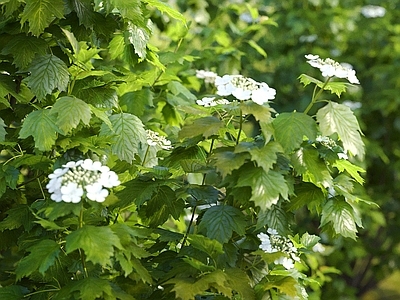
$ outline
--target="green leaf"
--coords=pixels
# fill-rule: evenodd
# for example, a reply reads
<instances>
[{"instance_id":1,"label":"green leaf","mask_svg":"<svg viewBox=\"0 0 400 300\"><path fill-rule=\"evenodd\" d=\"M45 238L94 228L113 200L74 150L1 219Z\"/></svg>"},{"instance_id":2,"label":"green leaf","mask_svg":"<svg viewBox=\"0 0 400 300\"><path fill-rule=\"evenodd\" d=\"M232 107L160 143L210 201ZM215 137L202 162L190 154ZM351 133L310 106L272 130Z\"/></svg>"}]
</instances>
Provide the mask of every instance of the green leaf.
<instances>
[{"instance_id":1,"label":"green leaf","mask_svg":"<svg viewBox=\"0 0 400 300\"><path fill-rule=\"evenodd\" d=\"M217 205L207 209L203 216L199 225L199 231L205 231L207 236L212 239L215 239L222 243L227 243L232 236L234 231L240 235L244 235L245 231L246 223L243 213L238 209L228 205Z\"/></svg>"},{"instance_id":2,"label":"green leaf","mask_svg":"<svg viewBox=\"0 0 400 300\"><path fill-rule=\"evenodd\" d=\"M68 285L63 287L58 294L56 298L59 299L64 299L71 298L71 295L75 294L79 292L79 299L84 300L107 299L112 299L112 289L109 281L105 279L98 278L92 276L79 280L73 281Z\"/></svg>"},{"instance_id":3,"label":"green leaf","mask_svg":"<svg viewBox=\"0 0 400 300\"><path fill-rule=\"evenodd\" d=\"M123 185L126 188L121 191L116 192L117 197L122 200L121 207L128 206L132 203L135 203L139 209L141 205L152 197L153 193L158 187L161 183L151 180L146 181L138 179L136 179L123 183Z\"/></svg>"},{"instance_id":4,"label":"green leaf","mask_svg":"<svg viewBox=\"0 0 400 300\"><path fill-rule=\"evenodd\" d=\"M31 36L26 36L24 33L19 35L14 35L11 39L3 49L1 53L5 55L11 54L14 58L13 62L19 69L24 69L32 62L33 58L37 55L45 55L48 47L47 43L42 39Z\"/></svg>"},{"instance_id":5,"label":"green leaf","mask_svg":"<svg viewBox=\"0 0 400 300\"><path fill-rule=\"evenodd\" d=\"M56 116L53 114L51 114L51 110L42 109L42 110L33 111L27 116L23 123L19 136L20 139L24 139L30 136L34 138L35 143L35 147L42 151L50 151L55 143L57 137L57 133L63 134L56 124L57 120Z\"/></svg>"},{"instance_id":6,"label":"green leaf","mask_svg":"<svg viewBox=\"0 0 400 300\"><path fill-rule=\"evenodd\" d=\"M260 207L262 211L263 210L267 210L273 205L277 203L280 195L285 199L289 199L288 198L289 189L287 183L282 174L272 170L266 171L259 167L257 168L246 169L242 172L238 182L238 187L250 186L252 190L252 196L250 200L254 201L255 205Z\"/></svg>"},{"instance_id":7,"label":"green leaf","mask_svg":"<svg viewBox=\"0 0 400 300\"><path fill-rule=\"evenodd\" d=\"M326 85L325 83L305 74L301 74L299 77L300 82L305 86L306 86L311 83L311 82L316 84L319 88L324 88L324 90L328 90L329 91L333 94L333 93L340 97L342 93L346 91L347 86L351 85L350 84L345 82L328 82Z\"/></svg>"},{"instance_id":8,"label":"green leaf","mask_svg":"<svg viewBox=\"0 0 400 300\"><path fill-rule=\"evenodd\" d=\"M220 128L224 126L223 122L219 119L213 116L204 117L194 120L194 123L184 125L178 135L181 140L188 138L197 137L195 136L201 135L206 138L207 138L218 133Z\"/></svg>"},{"instance_id":9,"label":"green leaf","mask_svg":"<svg viewBox=\"0 0 400 300\"><path fill-rule=\"evenodd\" d=\"M303 141L304 136L311 140L315 140L317 133L317 129L315 121L309 116L303 113L294 112L290 113L284 113L280 114L276 117L272 123L275 131L274 134L275 140L279 142L284 149L286 153L290 153L294 150L300 147L300 146Z\"/></svg>"},{"instance_id":10,"label":"green leaf","mask_svg":"<svg viewBox=\"0 0 400 300\"><path fill-rule=\"evenodd\" d=\"M6 211L7 217L0 222L0 231L8 230L12 230L18 228L22 226L24 227L25 231L29 231L33 226L33 222L34 218L32 214L29 209L29 205L19 205Z\"/></svg>"},{"instance_id":11,"label":"green leaf","mask_svg":"<svg viewBox=\"0 0 400 300\"><path fill-rule=\"evenodd\" d=\"M9 285L11 286L6 286L0 287L0 299L15 300L20 300L24 298L24 295L28 293L30 291L25 287L17 285Z\"/></svg>"},{"instance_id":12,"label":"green leaf","mask_svg":"<svg viewBox=\"0 0 400 300\"><path fill-rule=\"evenodd\" d=\"M43 32L45 28L49 26L52 21L56 18L60 18L60 19L64 17L64 0L25 0L26 4L23 12L21 16L21 25L22 27L27 20L29 23L29 31L33 33L33 35L39 36Z\"/></svg>"},{"instance_id":13,"label":"green leaf","mask_svg":"<svg viewBox=\"0 0 400 300\"><path fill-rule=\"evenodd\" d=\"M116 34L110 42L108 47L110 55L110 58L114 60L115 59L122 56L124 52L125 46L125 40L123 35L121 34Z\"/></svg>"},{"instance_id":14,"label":"green leaf","mask_svg":"<svg viewBox=\"0 0 400 300\"><path fill-rule=\"evenodd\" d=\"M255 297L253 289L251 285L250 284L251 281L245 271L242 270L237 268L231 268L225 270L226 278L228 285L244 299L249 300L255 299Z\"/></svg>"},{"instance_id":15,"label":"green leaf","mask_svg":"<svg viewBox=\"0 0 400 300\"><path fill-rule=\"evenodd\" d=\"M83 25L87 28L88 28L98 24L95 24L96 20L96 16L91 4L92 2L89 0L71 0L69 2L72 7L72 8L76 13L79 19L79 25Z\"/></svg>"},{"instance_id":16,"label":"green leaf","mask_svg":"<svg viewBox=\"0 0 400 300\"><path fill-rule=\"evenodd\" d=\"M291 197L290 202L290 210L295 210L300 208L306 205L311 212L315 208L316 211L320 212L320 208L323 202L325 201L326 197L323 192L320 188L311 183L304 182L301 184L296 186L295 193L296 197Z\"/></svg>"},{"instance_id":17,"label":"green leaf","mask_svg":"<svg viewBox=\"0 0 400 300\"><path fill-rule=\"evenodd\" d=\"M28 276L37 270L43 275L44 275L48 268L54 264L56 259L61 251L59 244L52 240L43 240L38 243L32 246L27 249L30 253L29 255L21 259L18 264L16 268L16 280L18 281L23 277Z\"/></svg>"},{"instance_id":18,"label":"green leaf","mask_svg":"<svg viewBox=\"0 0 400 300\"><path fill-rule=\"evenodd\" d=\"M276 205L272 205L269 209L264 211L260 211L258 215L257 224L256 228L257 230L265 226L275 229L279 232L278 233L285 236L289 234L289 229L288 214L280 207Z\"/></svg>"},{"instance_id":19,"label":"green leaf","mask_svg":"<svg viewBox=\"0 0 400 300\"><path fill-rule=\"evenodd\" d=\"M328 169L325 163L319 156L318 150L311 146L305 146L307 147L302 147L293 154L291 161L297 173L302 174L303 180L307 182L311 182L318 186L327 187L332 186L332 178Z\"/></svg>"},{"instance_id":20,"label":"green leaf","mask_svg":"<svg viewBox=\"0 0 400 300\"><path fill-rule=\"evenodd\" d=\"M219 152L214 152L211 157L211 162L216 166L217 170L221 173L223 177L225 177L233 171L233 170L238 169L246 162L246 160L250 158L249 154L245 152L241 153L235 153L232 151L217 151Z\"/></svg>"},{"instance_id":21,"label":"green leaf","mask_svg":"<svg viewBox=\"0 0 400 300\"><path fill-rule=\"evenodd\" d=\"M263 299L262 295L264 294L262 293L275 288L279 290L280 292L285 294L292 298L292 299L297 296L299 296L297 292L296 285L297 287L298 283L296 279L290 276L282 277L284 276L273 276L272 275L268 276L269 281L263 280L259 283L257 284L255 288L256 292L260 297L261 295L260 299Z\"/></svg>"},{"instance_id":22,"label":"green leaf","mask_svg":"<svg viewBox=\"0 0 400 300\"><path fill-rule=\"evenodd\" d=\"M173 284L173 287L171 291L175 292L175 297L176 299L187 300L194 300L196 295L200 295L209 288L209 287L208 283L203 281L201 282L197 282L192 278L184 278L176 277L172 279L171 279L166 282L166 284Z\"/></svg>"},{"instance_id":23,"label":"green leaf","mask_svg":"<svg viewBox=\"0 0 400 300\"><path fill-rule=\"evenodd\" d=\"M267 54L264 49L260 46L253 40L249 40L248 43L253 49L254 49L261 55L265 58L267 57Z\"/></svg>"},{"instance_id":24,"label":"green leaf","mask_svg":"<svg viewBox=\"0 0 400 300\"><path fill-rule=\"evenodd\" d=\"M185 205L183 199L177 199L174 191L170 187L166 186L160 186L154 192L152 196L147 203L146 211L146 215L149 220L149 226L154 227L163 224L167 219L171 214L173 218L178 219L183 211Z\"/></svg>"},{"instance_id":25,"label":"green leaf","mask_svg":"<svg viewBox=\"0 0 400 300\"><path fill-rule=\"evenodd\" d=\"M67 67L63 61L56 56L51 54L46 54L48 55L37 56L28 69L31 74L28 78L28 85L32 90L39 100L42 100L47 94L51 94L56 87L60 91L65 91L67 88L69 80L69 72ZM42 2L40 0L36 2Z\"/></svg>"},{"instance_id":26,"label":"green leaf","mask_svg":"<svg viewBox=\"0 0 400 300\"><path fill-rule=\"evenodd\" d=\"M347 237L351 238L355 240L357 231L356 224L357 216L356 218L355 213L351 205L346 202L340 197L336 197L326 202L326 203L323 207L322 212L321 223L321 227L329 223L331 223L335 233Z\"/></svg>"},{"instance_id":27,"label":"green leaf","mask_svg":"<svg viewBox=\"0 0 400 300\"><path fill-rule=\"evenodd\" d=\"M111 264L111 256L113 256L114 250L113 252L114 247L121 249L123 248L117 235L107 226L98 226L86 225L81 228L69 234L66 238L66 254L70 253L75 250L79 249L83 249L85 253L87 261L91 261L96 264L104 265Z\"/></svg>"},{"instance_id":28,"label":"green leaf","mask_svg":"<svg viewBox=\"0 0 400 300\"><path fill-rule=\"evenodd\" d=\"M142 121L137 117L131 114L125 113L121 113L113 115L109 118L112 125L113 130L110 129L106 124L102 124L100 132L100 136L104 136L106 135L113 136L114 142L112 146L112 150L117 156L120 160L124 160L130 163L133 161L135 154L139 153L141 143L145 146L147 136Z\"/></svg>"},{"instance_id":29,"label":"green leaf","mask_svg":"<svg viewBox=\"0 0 400 300\"><path fill-rule=\"evenodd\" d=\"M127 41L134 46L135 52L142 60L146 57L146 47L150 37L148 29L137 26L133 24L129 24L126 31L125 32Z\"/></svg>"},{"instance_id":30,"label":"green leaf","mask_svg":"<svg viewBox=\"0 0 400 300\"><path fill-rule=\"evenodd\" d=\"M252 160L256 162L258 166L262 167L266 172L276 163L277 159L277 153L282 153L283 151L282 147L279 143L275 142L271 142L266 145L260 148L256 147L253 148L249 151L251 156Z\"/></svg>"},{"instance_id":31,"label":"green leaf","mask_svg":"<svg viewBox=\"0 0 400 300\"><path fill-rule=\"evenodd\" d=\"M108 2L112 5L109 8L109 12L110 14L113 10L113 5L117 11L119 11L122 17L127 19L131 21L135 24L143 26L145 25L143 14L139 0L111 0Z\"/></svg>"},{"instance_id":32,"label":"green leaf","mask_svg":"<svg viewBox=\"0 0 400 300\"><path fill-rule=\"evenodd\" d=\"M72 129L76 128L80 122L88 126L91 118L91 110L88 104L81 100L75 97L65 96L58 99L51 110L51 114L57 114L56 125L65 133L69 133Z\"/></svg>"},{"instance_id":33,"label":"green leaf","mask_svg":"<svg viewBox=\"0 0 400 300\"><path fill-rule=\"evenodd\" d=\"M243 114L252 114L255 118L255 119L261 123L266 124L264 123L269 123L272 121L271 114L274 110L267 105L268 104L261 105L254 103L256 102L250 101L245 101L240 103L240 110L241 108Z\"/></svg>"},{"instance_id":34,"label":"green leaf","mask_svg":"<svg viewBox=\"0 0 400 300\"><path fill-rule=\"evenodd\" d=\"M144 113L147 112L150 107L154 107L153 102L154 95L152 91L148 88L144 88L137 91L133 91L126 93L120 97L120 104L121 108L127 112L137 116L143 116Z\"/></svg>"},{"instance_id":35,"label":"green leaf","mask_svg":"<svg viewBox=\"0 0 400 300\"><path fill-rule=\"evenodd\" d=\"M186 101L187 102L183 104L191 104L196 101L197 97L190 92L186 87L179 82L173 80L168 83L167 87L171 92L174 95L183 95Z\"/></svg>"},{"instance_id":36,"label":"green leaf","mask_svg":"<svg viewBox=\"0 0 400 300\"><path fill-rule=\"evenodd\" d=\"M332 165L335 167L341 172L347 171L351 176L354 179L360 184L362 184L364 183L364 179L360 176L359 172L362 173L366 171L364 169L353 164L347 160L340 159L342 160L336 160L334 164Z\"/></svg>"},{"instance_id":37,"label":"green leaf","mask_svg":"<svg viewBox=\"0 0 400 300\"><path fill-rule=\"evenodd\" d=\"M217 240L208 238L202 235L199 235L192 234L188 235L188 240L193 247L204 252L208 254L211 258L216 259L218 255L223 254L224 252L223 245Z\"/></svg>"},{"instance_id":38,"label":"green leaf","mask_svg":"<svg viewBox=\"0 0 400 300\"><path fill-rule=\"evenodd\" d=\"M326 106L320 109L317 113L317 119L322 135L327 136L337 133L339 138L342 140L344 150L363 158L365 153L364 146L361 136L361 131L357 119L349 107L345 105L333 102L329 102Z\"/></svg>"},{"instance_id":39,"label":"green leaf","mask_svg":"<svg viewBox=\"0 0 400 300\"><path fill-rule=\"evenodd\" d=\"M67 38L70 43L75 54L78 54L80 50L80 45L75 36L74 37L74 33L63 28L61 28L64 34Z\"/></svg>"},{"instance_id":40,"label":"green leaf","mask_svg":"<svg viewBox=\"0 0 400 300\"><path fill-rule=\"evenodd\" d=\"M308 249L311 250L321 239L320 237L315 235L311 235L307 232L303 234L300 241L303 246Z\"/></svg>"},{"instance_id":41,"label":"green leaf","mask_svg":"<svg viewBox=\"0 0 400 300\"><path fill-rule=\"evenodd\" d=\"M142 0L142 2L144 2L158 9L160 12L168 14L171 17L184 23L186 23L186 19L185 18L180 12L175 9L172 8L167 4L159 0Z\"/></svg>"},{"instance_id":42,"label":"green leaf","mask_svg":"<svg viewBox=\"0 0 400 300\"><path fill-rule=\"evenodd\" d=\"M2 118L0 118L0 142L4 142L5 141L5 137L7 133L7 131L5 129L7 126L4 122Z\"/></svg>"}]
</instances>

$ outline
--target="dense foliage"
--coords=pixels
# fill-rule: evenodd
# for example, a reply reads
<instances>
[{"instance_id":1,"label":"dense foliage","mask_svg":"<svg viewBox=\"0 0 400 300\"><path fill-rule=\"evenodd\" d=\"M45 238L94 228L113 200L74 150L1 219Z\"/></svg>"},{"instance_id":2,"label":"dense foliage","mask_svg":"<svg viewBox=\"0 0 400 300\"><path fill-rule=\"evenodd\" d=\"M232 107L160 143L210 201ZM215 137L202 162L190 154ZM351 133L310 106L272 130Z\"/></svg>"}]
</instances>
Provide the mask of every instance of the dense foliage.
<instances>
[{"instance_id":1,"label":"dense foliage","mask_svg":"<svg viewBox=\"0 0 400 300\"><path fill-rule=\"evenodd\" d=\"M364 190L364 169L376 170L381 160L390 161L392 141L383 138L398 120L395 114L397 106L371 100L382 92L373 85L390 86L387 97L397 98L394 66L382 72L374 67L395 57L397 27L389 25L396 5L388 1L386 15L381 18L366 18L360 13L362 1L281 1L277 3L266 1L170 1L169 5L159 0L2 0L1 4L0 69L0 252L0 299L291 299L316 299L343 295L356 297L399 265L394 257L384 269L374 260L383 250L392 253L399 240L391 231L397 224L391 214L397 209L393 185L370 170ZM348 72L342 77L336 69L325 78L317 68L326 62L304 57L310 53L352 64L356 71L360 86ZM374 247L385 234L389 242L381 247ZM391 206L387 225L383 217L388 202ZM396 178L397 167L394 163L389 174ZM376 114L386 116L384 128ZM361 99L366 103L353 111ZM381 143L381 139L387 142L387 151ZM382 204L382 214L375 203ZM373 22L370 31L365 25Z\"/></svg>"}]
</instances>

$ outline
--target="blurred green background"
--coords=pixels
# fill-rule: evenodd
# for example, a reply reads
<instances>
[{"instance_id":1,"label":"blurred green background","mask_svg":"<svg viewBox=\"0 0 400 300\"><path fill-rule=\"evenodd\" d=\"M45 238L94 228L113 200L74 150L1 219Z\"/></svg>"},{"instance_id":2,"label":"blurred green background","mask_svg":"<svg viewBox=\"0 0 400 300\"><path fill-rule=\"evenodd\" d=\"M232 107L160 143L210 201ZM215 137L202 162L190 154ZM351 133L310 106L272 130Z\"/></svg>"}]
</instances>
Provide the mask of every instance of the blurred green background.
<instances>
[{"instance_id":1,"label":"blurred green background","mask_svg":"<svg viewBox=\"0 0 400 300\"><path fill-rule=\"evenodd\" d=\"M400 254L400 205L399 162L400 150L400 0L367 1L355 0L290 0L270 1L252 0L248 1L232 0L169 0L169 4L179 9L190 21L189 29L163 15L154 16L157 40L150 41L162 50L176 43L185 54L202 56L202 60L194 60L192 69L205 69L214 71L220 75L238 73L267 83L278 91L273 107L280 111L292 111L296 107L306 108L312 93L312 87L303 88L297 79L300 74L305 73L318 77L321 73L307 65L304 54L317 54L324 58L329 57L339 62L350 64L356 71L361 84L348 90L339 101L350 106L358 118L365 137L367 155L364 161L357 163L366 169L364 198L376 203L380 208L366 205L362 212L364 228L359 231L359 237L357 241L347 239L325 240L330 248L318 257L319 271L325 281L320 295L310 295L316 299L400 299ZM307 230L311 233L318 233L318 224L309 216L298 215L295 231L301 232ZM187 85L191 84L187 68L182 68L182 75ZM327 99L336 96L326 94ZM193 84L192 89L199 89Z\"/></svg>"}]
</instances>

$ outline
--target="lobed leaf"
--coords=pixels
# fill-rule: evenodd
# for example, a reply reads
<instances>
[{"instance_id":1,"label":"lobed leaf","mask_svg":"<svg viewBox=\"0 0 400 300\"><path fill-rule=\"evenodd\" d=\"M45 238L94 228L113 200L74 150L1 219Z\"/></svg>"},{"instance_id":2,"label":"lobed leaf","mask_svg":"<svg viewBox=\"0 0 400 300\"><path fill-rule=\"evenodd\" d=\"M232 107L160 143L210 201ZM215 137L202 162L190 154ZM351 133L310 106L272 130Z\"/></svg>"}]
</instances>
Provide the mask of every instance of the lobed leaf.
<instances>
[{"instance_id":1,"label":"lobed leaf","mask_svg":"<svg viewBox=\"0 0 400 300\"><path fill-rule=\"evenodd\" d=\"M181 140L188 138L197 137L195 136L201 135L206 138L207 138L218 133L220 128L222 128L224 124L221 120L213 116L207 116L194 120L193 123L184 125L178 135Z\"/></svg>"},{"instance_id":2,"label":"lobed leaf","mask_svg":"<svg viewBox=\"0 0 400 300\"><path fill-rule=\"evenodd\" d=\"M295 112L290 113L284 113L280 114L275 118L273 122L274 132L274 136L275 140L279 142L282 146L286 153L290 153L294 150L300 147L303 141L304 136L311 140L315 140L317 133L317 127L315 122L313 118L303 113Z\"/></svg>"},{"instance_id":3,"label":"lobed leaf","mask_svg":"<svg viewBox=\"0 0 400 300\"><path fill-rule=\"evenodd\" d=\"M50 112L51 110L42 109L31 112L25 119L22 125L19 135L19 139L24 139L30 136L34 138L35 143L35 147L42 151L50 151L55 143L57 137L57 133L63 134L56 124L57 120L56 116Z\"/></svg>"},{"instance_id":4,"label":"lobed leaf","mask_svg":"<svg viewBox=\"0 0 400 300\"><path fill-rule=\"evenodd\" d=\"M334 164L332 165L335 167L341 172L347 171L351 176L354 179L360 184L362 184L364 183L364 179L360 176L359 172L362 173L366 171L364 169L353 164L347 160L340 159L342 160L336 160Z\"/></svg>"},{"instance_id":5,"label":"lobed leaf","mask_svg":"<svg viewBox=\"0 0 400 300\"><path fill-rule=\"evenodd\" d=\"M142 2L144 2L158 9L160 12L168 14L171 17L184 23L186 23L186 19L185 18L180 12L175 9L172 8L167 4L159 0L142 0Z\"/></svg>"},{"instance_id":6,"label":"lobed leaf","mask_svg":"<svg viewBox=\"0 0 400 300\"><path fill-rule=\"evenodd\" d=\"M113 142L112 149L113 153L117 155L120 160L124 160L130 163L133 161L135 154L138 154L141 144L145 145L147 137L142 121L137 117L131 114L125 113L118 114L114 114L109 118L112 125L112 129L105 124L102 124L100 132L100 136L104 136L106 135L113 136L114 144Z\"/></svg>"},{"instance_id":7,"label":"lobed leaf","mask_svg":"<svg viewBox=\"0 0 400 300\"><path fill-rule=\"evenodd\" d=\"M28 78L28 85L40 101L47 95L52 93L56 87L59 91L65 91L67 88L69 80L69 72L67 67L65 63L60 59L56 56L51 54L47 54L36 57L28 69L30 75ZM39 2L43 0L39 0Z\"/></svg>"},{"instance_id":8,"label":"lobed leaf","mask_svg":"<svg viewBox=\"0 0 400 300\"><path fill-rule=\"evenodd\" d=\"M317 111L317 118L322 136L329 136L337 132L339 138L343 143L344 150L358 156L362 159L364 157L365 151L363 142L361 138L361 131L357 119L349 107L345 105L332 102L330 102L325 106Z\"/></svg>"}]
</instances>

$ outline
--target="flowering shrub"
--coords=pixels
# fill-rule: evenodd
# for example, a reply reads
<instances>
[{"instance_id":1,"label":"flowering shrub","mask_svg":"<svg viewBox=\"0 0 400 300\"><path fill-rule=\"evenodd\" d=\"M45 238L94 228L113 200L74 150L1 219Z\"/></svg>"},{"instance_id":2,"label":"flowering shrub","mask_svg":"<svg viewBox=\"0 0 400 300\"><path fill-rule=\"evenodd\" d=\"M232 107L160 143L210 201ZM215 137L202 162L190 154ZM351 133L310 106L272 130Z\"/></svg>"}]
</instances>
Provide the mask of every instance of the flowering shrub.
<instances>
[{"instance_id":1,"label":"flowering shrub","mask_svg":"<svg viewBox=\"0 0 400 300\"><path fill-rule=\"evenodd\" d=\"M356 240L357 228L362 226L358 203L363 200L357 191L362 188L364 170L356 164L366 154L357 119L348 106L321 96L341 95L352 85L341 80L345 78L351 83L359 83L355 71L328 58L322 59L315 55L307 55L308 63L322 71L322 80L303 74L299 78L303 86L314 85L314 90L304 111L277 111L273 106L280 101L280 94L266 82L259 82L230 68L229 72L196 70L193 63L200 59L181 48L187 29L184 17L161 1L145 0L127 4L123 1L65 3L60 1L41 3L38 7L22 2L1 4L8 18L2 19L6 39L1 54L6 70L2 72L2 96L0 112L0 141L3 146L0 173L4 182L0 187L2 219L0 223L2 257L7 258L2 266L0 297L47 299L251 299L281 298L304 299L318 292L326 277L310 257L330 248L320 236L342 237ZM151 43L152 20L165 25L175 48L158 49ZM308 213L319 220L318 228L309 233L296 227L295 216ZM22 24L21 31L15 36L15 21ZM262 54L262 50L254 41L251 46ZM175 40L182 26L182 36ZM39 11L44 19L36 18Z\"/></svg>"}]
</instances>

